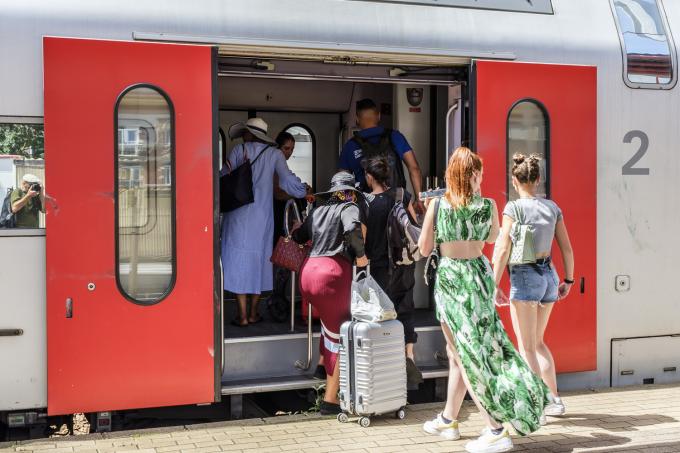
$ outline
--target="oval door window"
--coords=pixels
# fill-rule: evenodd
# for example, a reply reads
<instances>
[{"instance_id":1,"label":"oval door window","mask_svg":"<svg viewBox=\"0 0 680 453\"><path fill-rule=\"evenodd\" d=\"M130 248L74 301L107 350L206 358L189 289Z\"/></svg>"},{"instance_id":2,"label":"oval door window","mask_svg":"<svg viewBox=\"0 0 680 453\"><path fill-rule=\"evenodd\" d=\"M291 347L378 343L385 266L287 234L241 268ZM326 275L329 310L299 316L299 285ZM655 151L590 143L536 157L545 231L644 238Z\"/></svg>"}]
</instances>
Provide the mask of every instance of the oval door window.
<instances>
[{"instance_id":1,"label":"oval door window","mask_svg":"<svg viewBox=\"0 0 680 453\"><path fill-rule=\"evenodd\" d=\"M314 150L315 146L314 137L310 129L301 124L291 124L284 130L293 136L295 143L294 151L287 163L290 170L304 182L312 186L315 182L313 177L314 171Z\"/></svg>"},{"instance_id":2,"label":"oval door window","mask_svg":"<svg viewBox=\"0 0 680 453\"><path fill-rule=\"evenodd\" d=\"M175 257L174 142L174 118L172 106L168 97L155 87L139 85L129 88L122 93L117 102L115 115L116 123L115 165L116 169L116 226L117 280L120 291L133 303L152 304L160 301L171 291L175 278Z\"/></svg>"},{"instance_id":3,"label":"oval door window","mask_svg":"<svg viewBox=\"0 0 680 453\"><path fill-rule=\"evenodd\" d=\"M549 197L549 121L547 113L543 105L534 100L521 100L513 105L508 116L507 133L507 194L508 200L516 200L519 196L512 184L512 171L513 161L512 156L517 152L528 156L534 154L538 155L542 158L541 165L540 183L537 192L538 197Z\"/></svg>"}]
</instances>

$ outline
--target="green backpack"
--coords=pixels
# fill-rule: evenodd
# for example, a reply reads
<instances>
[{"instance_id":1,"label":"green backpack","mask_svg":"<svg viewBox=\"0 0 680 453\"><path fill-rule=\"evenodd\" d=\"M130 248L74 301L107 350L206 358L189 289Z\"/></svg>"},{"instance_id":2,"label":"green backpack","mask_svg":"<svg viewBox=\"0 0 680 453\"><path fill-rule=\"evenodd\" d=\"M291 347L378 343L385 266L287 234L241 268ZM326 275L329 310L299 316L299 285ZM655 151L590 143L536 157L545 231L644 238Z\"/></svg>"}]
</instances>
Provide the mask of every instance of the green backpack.
<instances>
[{"instance_id":1,"label":"green backpack","mask_svg":"<svg viewBox=\"0 0 680 453\"><path fill-rule=\"evenodd\" d=\"M510 265L532 264L537 262L536 261L533 236L534 232L533 226L526 224L523 211L517 202L511 202L515 220L511 228L510 235L512 243L512 247L508 263Z\"/></svg>"}]
</instances>

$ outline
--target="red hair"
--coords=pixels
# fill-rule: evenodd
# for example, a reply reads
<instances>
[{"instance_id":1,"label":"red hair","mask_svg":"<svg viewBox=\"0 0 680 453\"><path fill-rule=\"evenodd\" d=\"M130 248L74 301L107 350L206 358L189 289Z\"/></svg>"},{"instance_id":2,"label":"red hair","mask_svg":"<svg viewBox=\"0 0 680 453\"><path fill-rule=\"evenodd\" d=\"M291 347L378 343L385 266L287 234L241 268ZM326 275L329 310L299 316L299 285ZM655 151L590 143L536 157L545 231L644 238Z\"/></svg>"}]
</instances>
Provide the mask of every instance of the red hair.
<instances>
[{"instance_id":1,"label":"red hair","mask_svg":"<svg viewBox=\"0 0 680 453\"><path fill-rule=\"evenodd\" d=\"M449 160L445 175L447 187L445 197L452 207L465 206L472 200L473 194L471 179L475 172L481 172L482 168L482 159L476 154L466 147L459 147L454 151Z\"/></svg>"}]
</instances>

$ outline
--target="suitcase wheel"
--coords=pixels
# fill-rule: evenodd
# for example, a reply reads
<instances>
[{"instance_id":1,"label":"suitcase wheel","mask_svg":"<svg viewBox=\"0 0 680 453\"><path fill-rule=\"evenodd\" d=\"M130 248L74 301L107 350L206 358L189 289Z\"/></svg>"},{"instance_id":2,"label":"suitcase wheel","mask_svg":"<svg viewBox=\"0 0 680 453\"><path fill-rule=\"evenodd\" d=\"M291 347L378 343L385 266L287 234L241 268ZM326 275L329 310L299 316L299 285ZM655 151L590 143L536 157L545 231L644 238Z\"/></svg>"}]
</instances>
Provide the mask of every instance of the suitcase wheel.
<instances>
[{"instance_id":1,"label":"suitcase wheel","mask_svg":"<svg viewBox=\"0 0 680 453\"><path fill-rule=\"evenodd\" d=\"M369 427L371 422L369 417L361 417L359 420L359 425L364 428L365 428Z\"/></svg>"},{"instance_id":2,"label":"suitcase wheel","mask_svg":"<svg viewBox=\"0 0 680 453\"><path fill-rule=\"evenodd\" d=\"M338 422L343 423L347 423L349 419L347 414L343 412L342 412L338 414L337 417Z\"/></svg>"},{"instance_id":3,"label":"suitcase wheel","mask_svg":"<svg viewBox=\"0 0 680 453\"><path fill-rule=\"evenodd\" d=\"M404 408L400 408L397 412L396 410L395 417L398 419L404 419L406 415L405 410Z\"/></svg>"}]
</instances>

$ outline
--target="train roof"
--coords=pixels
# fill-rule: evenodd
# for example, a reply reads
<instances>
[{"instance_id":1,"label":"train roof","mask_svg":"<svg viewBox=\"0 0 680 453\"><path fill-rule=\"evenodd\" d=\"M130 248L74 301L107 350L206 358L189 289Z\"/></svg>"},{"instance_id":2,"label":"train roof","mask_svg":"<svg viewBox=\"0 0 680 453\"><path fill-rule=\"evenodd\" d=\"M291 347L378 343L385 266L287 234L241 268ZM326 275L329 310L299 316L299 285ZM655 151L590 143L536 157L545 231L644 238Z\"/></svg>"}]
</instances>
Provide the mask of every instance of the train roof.
<instances>
[{"instance_id":1,"label":"train roof","mask_svg":"<svg viewBox=\"0 0 680 453\"><path fill-rule=\"evenodd\" d=\"M135 39L219 44L222 52L232 54L237 47L243 54L270 46L291 49L316 49L317 53L353 51L365 55L388 54L398 59L400 55L432 55L432 63L463 63L472 58L490 58L540 62L579 64L621 64L621 48L609 1L558 0L536 2L483 0L474 3L484 6L505 4L508 9L533 4L543 7L549 5L552 12L539 14L506 10L437 6L428 0L400 1L336 0L253 0L249 1L197 0L190 2L178 0L100 0L96 2L81 0L23 0L19 2L3 2L0 8L0 52L3 62L0 74L0 116L42 116L42 36L57 36L128 40ZM468 0L447 0L439 3L470 4Z\"/></svg>"}]
</instances>

